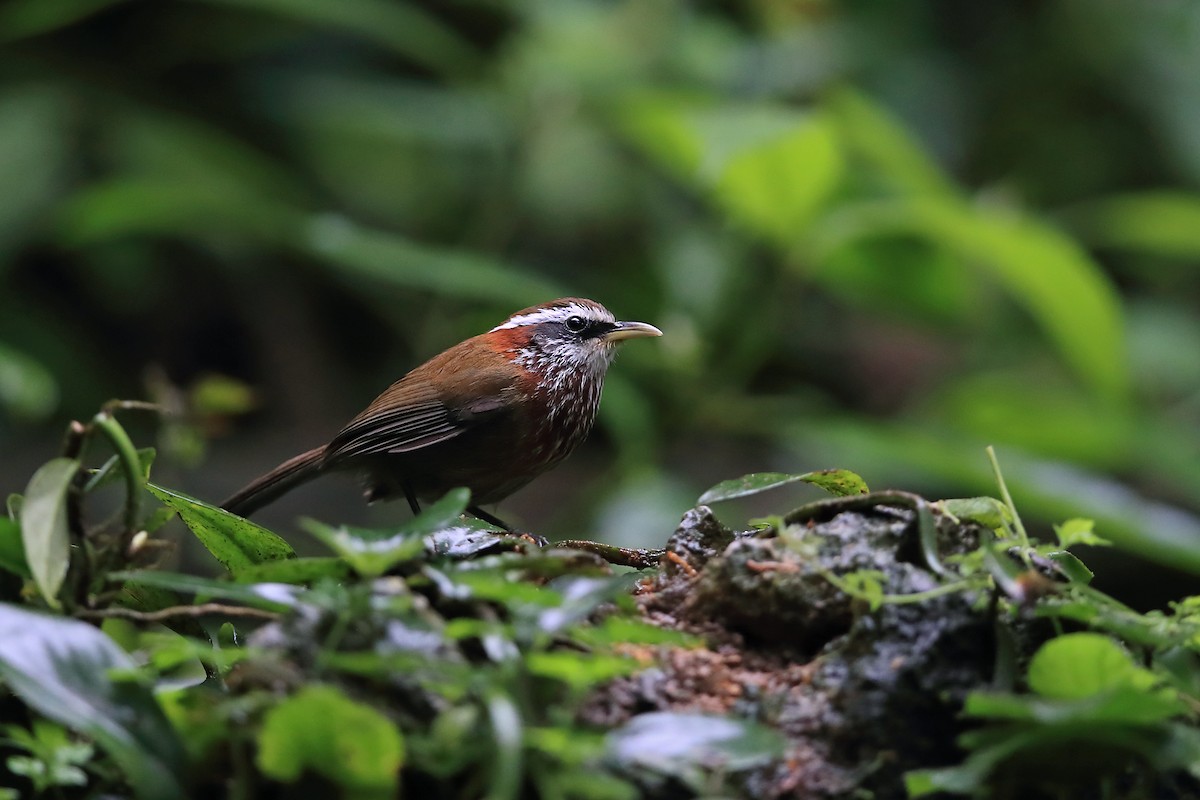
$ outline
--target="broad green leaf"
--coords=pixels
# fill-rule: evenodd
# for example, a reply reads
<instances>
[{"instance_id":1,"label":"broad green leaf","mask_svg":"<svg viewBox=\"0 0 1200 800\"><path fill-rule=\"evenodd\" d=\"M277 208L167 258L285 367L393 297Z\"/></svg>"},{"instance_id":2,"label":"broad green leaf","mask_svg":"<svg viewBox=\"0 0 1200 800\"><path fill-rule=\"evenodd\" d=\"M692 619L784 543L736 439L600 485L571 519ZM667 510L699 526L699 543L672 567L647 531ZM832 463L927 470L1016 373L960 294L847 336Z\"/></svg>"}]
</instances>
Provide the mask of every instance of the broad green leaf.
<instances>
[{"instance_id":1,"label":"broad green leaf","mask_svg":"<svg viewBox=\"0 0 1200 800\"><path fill-rule=\"evenodd\" d=\"M782 757L786 741L775 730L741 719L692 713L652 712L639 715L608 735L608 756L624 770L644 770L678 779L694 791L703 791L710 771L735 772L762 766Z\"/></svg>"},{"instance_id":2,"label":"broad green leaf","mask_svg":"<svg viewBox=\"0 0 1200 800\"><path fill-rule=\"evenodd\" d=\"M861 93L850 89L844 89L831 94L825 106L830 119L837 121L839 137L853 153L868 160L876 173L887 178L897 190L907 194L952 197L958 195L958 190L935 161L899 122L880 106Z\"/></svg>"},{"instance_id":3,"label":"broad green leaf","mask_svg":"<svg viewBox=\"0 0 1200 800\"><path fill-rule=\"evenodd\" d=\"M299 591L297 587L282 583L241 584L179 573L171 573L158 570L116 571L107 576L113 581L120 581L177 592L191 593L207 599L226 600L271 611L285 611L294 604Z\"/></svg>"},{"instance_id":4,"label":"broad green leaf","mask_svg":"<svg viewBox=\"0 0 1200 800\"><path fill-rule=\"evenodd\" d=\"M701 504L720 502L756 494L795 482L803 482L815 485L836 496L846 496L867 493L868 489L864 481L856 474L847 470L825 470L799 474L777 473L773 472L748 474L740 478L724 481L711 488L701 495L697 502Z\"/></svg>"},{"instance_id":5,"label":"broad green leaf","mask_svg":"<svg viewBox=\"0 0 1200 800\"><path fill-rule=\"evenodd\" d=\"M392 722L377 710L349 699L333 686L309 685L267 712L258 735L257 764L266 776L285 782L296 782L306 771L318 774L342 787L348 797L394 797L398 789L399 771L404 762L405 750L400 732Z\"/></svg>"},{"instance_id":6,"label":"broad green leaf","mask_svg":"<svg viewBox=\"0 0 1200 800\"><path fill-rule=\"evenodd\" d=\"M795 246L804 234L812 218L835 188L842 174L842 159L832 127L817 116L805 120L775 138L733 155L724 166L713 188L717 201L734 221L773 240L786 249Z\"/></svg>"},{"instance_id":7,"label":"broad green leaf","mask_svg":"<svg viewBox=\"0 0 1200 800\"><path fill-rule=\"evenodd\" d=\"M440 74L452 76L469 74L477 67L480 55L473 45L435 15L419 6L389 2L385 0L340 0L334 4L322 0L207 0L215 4L234 6L274 14L319 28L340 30L387 48L403 58Z\"/></svg>"},{"instance_id":8,"label":"broad green leaf","mask_svg":"<svg viewBox=\"0 0 1200 800\"><path fill-rule=\"evenodd\" d=\"M136 669L136 663L103 633L87 623L33 612L0 603L0 678L18 697L43 716L93 739L112 756L141 800L172 800L185 795L178 777L184 773L185 753L176 735L148 688L131 680L112 680L109 671L120 671L127 674Z\"/></svg>"},{"instance_id":9,"label":"broad green leaf","mask_svg":"<svg viewBox=\"0 0 1200 800\"><path fill-rule=\"evenodd\" d=\"M1043 696L1058 699L1077 699L1090 697L1111 689L1124 688L1147 689L1156 682L1153 674L1135 664L1129 654L1110 638L1098 633L1083 632L1063 635L1049 641L1038 650L1030 663L1028 677L1030 688Z\"/></svg>"},{"instance_id":10,"label":"broad green leaf","mask_svg":"<svg viewBox=\"0 0 1200 800\"><path fill-rule=\"evenodd\" d=\"M16 521L6 518L0 518L0 568L26 579L33 578L25 555L20 526Z\"/></svg>"},{"instance_id":11,"label":"broad green leaf","mask_svg":"<svg viewBox=\"0 0 1200 800\"><path fill-rule=\"evenodd\" d=\"M1098 200L1071 211L1067 216L1068 222L1088 241L1098 245L1185 259L1192 264L1200 254L1200 194L1169 191L1155 191L1136 194L1120 195Z\"/></svg>"},{"instance_id":12,"label":"broad green leaf","mask_svg":"<svg viewBox=\"0 0 1200 800\"><path fill-rule=\"evenodd\" d=\"M348 574L350 567L343 559L331 557L301 557L290 559L271 561L243 568L233 577L237 583L270 583L305 584L322 577L341 578Z\"/></svg>"},{"instance_id":13,"label":"broad green leaf","mask_svg":"<svg viewBox=\"0 0 1200 800\"><path fill-rule=\"evenodd\" d=\"M1053 526L1061 548L1067 549L1078 544L1097 546L1106 546L1112 543L1099 536L1094 532L1094 521L1089 519L1074 518Z\"/></svg>"},{"instance_id":14,"label":"broad green leaf","mask_svg":"<svg viewBox=\"0 0 1200 800\"><path fill-rule=\"evenodd\" d=\"M526 305L534 298L554 297L564 293L557 284L498 260L470 251L434 247L397 234L363 227L344 217L324 215L309 218L300 236L290 243L303 253L327 264L352 277L370 279L374 284L424 290L450 295L458 299L477 299Z\"/></svg>"},{"instance_id":15,"label":"broad green leaf","mask_svg":"<svg viewBox=\"0 0 1200 800\"><path fill-rule=\"evenodd\" d=\"M312 520L304 520L301 527L323 542L347 561L356 572L366 577L378 577L399 563L415 559L425 552L427 536L450 526L462 527L459 519L469 502L469 490L462 488L451 491L417 516L396 528L386 530L372 530L342 526L334 528Z\"/></svg>"},{"instance_id":16,"label":"broad green leaf","mask_svg":"<svg viewBox=\"0 0 1200 800\"><path fill-rule=\"evenodd\" d=\"M56 458L41 466L34 474L25 492L20 521L26 560L41 594L50 606L56 608L60 606L57 595L66 574L70 558L70 546L67 513L68 493L71 481L79 469L79 462L73 459Z\"/></svg>"},{"instance_id":17,"label":"broad green leaf","mask_svg":"<svg viewBox=\"0 0 1200 800\"><path fill-rule=\"evenodd\" d=\"M961 203L912 200L909 211L916 226L929 237L995 277L1036 320L1076 372L1105 398L1119 402L1128 392L1129 380L1122 314L1118 293L1103 271L1076 242L1038 220L1017 214L990 213L985 209Z\"/></svg>"},{"instance_id":18,"label":"broad green leaf","mask_svg":"<svg viewBox=\"0 0 1200 800\"><path fill-rule=\"evenodd\" d=\"M283 539L265 528L231 513L178 492L149 483L148 489L165 504L176 511L185 524L217 560L232 573L237 574L241 569L260 563L294 557L294 550Z\"/></svg>"}]
</instances>

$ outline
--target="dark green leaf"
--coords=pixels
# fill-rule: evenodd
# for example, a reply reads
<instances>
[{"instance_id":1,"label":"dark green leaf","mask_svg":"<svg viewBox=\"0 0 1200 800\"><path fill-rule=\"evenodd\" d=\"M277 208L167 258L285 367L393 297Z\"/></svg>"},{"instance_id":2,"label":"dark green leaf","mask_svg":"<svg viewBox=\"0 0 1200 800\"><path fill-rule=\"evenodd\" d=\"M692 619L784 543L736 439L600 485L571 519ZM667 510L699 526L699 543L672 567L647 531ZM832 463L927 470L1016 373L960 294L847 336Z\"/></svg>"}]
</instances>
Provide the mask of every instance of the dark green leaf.
<instances>
[{"instance_id":1,"label":"dark green leaf","mask_svg":"<svg viewBox=\"0 0 1200 800\"><path fill-rule=\"evenodd\" d=\"M148 800L171 800L185 795L177 777L183 774L185 755L176 734L148 689L132 680L113 681L109 676L110 669L128 673L137 667L131 658L98 629L86 623L44 615L0 603L0 674L5 684L27 704L45 717L94 739L120 765L138 797Z\"/></svg>"},{"instance_id":2,"label":"dark green leaf","mask_svg":"<svg viewBox=\"0 0 1200 800\"><path fill-rule=\"evenodd\" d=\"M394 796L398 790L399 771L404 761L404 743L400 733L389 719L371 707L352 701L332 686L310 685L285 700L267 713L258 736L257 764L267 776L285 782L296 782L307 770L318 774L343 787L347 796Z\"/></svg>"},{"instance_id":3,"label":"dark green leaf","mask_svg":"<svg viewBox=\"0 0 1200 800\"><path fill-rule=\"evenodd\" d=\"M825 470L800 474L776 473L755 473L746 475L741 478L724 481L706 491L698 500L698 504L708 504L753 495L795 482L804 482L819 486L835 496L845 496L868 493L867 486L859 476L847 470Z\"/></svg>"},{"instance_id":4,"label":"dark green leaf","mask_svg":"<svg viewBox=\"0 0 1200 800\"><path fill-rule=\"evenodd\" d=\"M33 578L26 559L21 534L21 529L19 523L7 518L0 518L0 568L8 571L26 579Z\"/></svg>"},{"instance_id":5,"label":"dark green leaf","mask_svg":"<svg viewBox=\"0 0 1200 800\"><path fill-rule=\"evenodd\" d=\"M59 608L57 594L65 577L70 558L70 546L67 513L68 491L72 480L79 468L79 461L57 457L43 465L34 474L25 492L20 522L26 559L38 588L49 605Z\"/></svg>"},{"instance_id":6,"label":"dark green leaf","mask_svg":"<svg viewBox=\"0 0 1200 800\"><path fill-rule=\"evenodd\" d=\"M265 562L294 557L294 551L284 540L265 528L221 509L172 490L150 483L149 490L167 505L179 513L181 519L221 564L234 574L244 568Z\"/></svg>"},{"instance_id":7,"label":"dark green leaf","mask_svg":"<svg viewBox=\"0 0 1200 800\"><path fill-rule=\"evenodd\" d=\"M109 580L121 581L178 592L191 593L206 598L234 601L249 606L275 611L283 611L293 605L300 590L291 585L278 583L242 584L156 570L114 572L109 574Z\"/></svg>"}]
</instances>

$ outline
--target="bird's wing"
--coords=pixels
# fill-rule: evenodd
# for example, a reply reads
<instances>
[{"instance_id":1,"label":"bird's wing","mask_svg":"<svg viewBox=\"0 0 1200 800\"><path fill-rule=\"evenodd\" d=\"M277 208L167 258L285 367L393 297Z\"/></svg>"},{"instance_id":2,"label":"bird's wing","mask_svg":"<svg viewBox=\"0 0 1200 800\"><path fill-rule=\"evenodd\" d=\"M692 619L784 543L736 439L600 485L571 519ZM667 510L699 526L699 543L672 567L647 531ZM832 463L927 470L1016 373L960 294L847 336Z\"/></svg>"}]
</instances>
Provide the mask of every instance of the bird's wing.
<instances>
[{"instance_id":1,"label":"bird's wing","mask_svg":"<svg viewBox=\"0 0 1200 800\"><path fill-rule=\"evenodd\" d=\"M325 457L327 463L336 463L361 456L406 453L446 441L483 422L502 414L508 409L512 393L506 390L507 382L491 374L482 373L475 376L460 375L473 390L469 398L448 397L427 381L408 376L392 386L334 437L326 450Z\"/></svg>"}]
</instances>

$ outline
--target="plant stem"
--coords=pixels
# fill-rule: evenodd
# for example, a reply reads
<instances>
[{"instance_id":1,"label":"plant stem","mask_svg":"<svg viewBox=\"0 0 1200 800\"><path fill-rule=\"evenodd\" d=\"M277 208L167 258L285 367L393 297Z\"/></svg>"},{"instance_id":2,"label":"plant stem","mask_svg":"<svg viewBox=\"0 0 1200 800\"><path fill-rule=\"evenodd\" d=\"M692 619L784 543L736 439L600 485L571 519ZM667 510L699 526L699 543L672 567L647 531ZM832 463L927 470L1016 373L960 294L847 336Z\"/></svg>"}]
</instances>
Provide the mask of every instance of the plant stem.
<instances>
[{"instance_id":1,"label":"plant stem","mask_svg":"<svg viewBox=\"0 0 1200 800\"><path fill-rule=\"evenodd\" d=\"M130 541L137 531L140 514L140 506L141 494L145 484L140 460L136 448L124 429L106 407L93 418L93 425L105 434L119 459L126 482L126 499L124 511L125 527L122 539L122 553L126 550Z\"/></svg>"},{"instance_id":2,"label":"plant stem","mask_svg":"<svg viewBox=\"0 0 1200 800\"><path fill-rule=\"evenodd\" d=\"M1018 539L1021 545L1021 556L1027 567L1032 568L1032 564L1029 553L1031 547L1029 538L1004 480L993 446L989 445L986 449L1003 501L1010 510Z\"/></svg>"}]
</instances>

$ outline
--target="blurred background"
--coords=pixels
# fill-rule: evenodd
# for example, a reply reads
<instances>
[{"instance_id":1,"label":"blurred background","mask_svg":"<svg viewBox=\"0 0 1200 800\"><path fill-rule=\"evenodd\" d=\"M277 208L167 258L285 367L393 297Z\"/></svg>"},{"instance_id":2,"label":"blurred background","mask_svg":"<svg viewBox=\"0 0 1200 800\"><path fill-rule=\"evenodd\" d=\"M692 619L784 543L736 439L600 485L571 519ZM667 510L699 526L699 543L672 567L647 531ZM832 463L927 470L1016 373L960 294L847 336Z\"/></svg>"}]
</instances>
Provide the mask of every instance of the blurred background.
<instances>
[{"instance_id":1,"label":"blurred background","mask_svg":"<svg viewBox=\"0 0 1200 800\"><path fill-rule=\"evenodd\" d=\"M622 318L654 322L667 336L627 346L608 377L599 428L576 456L502 505L502 516L552 538L590 536L635 546L659 546L702 489L748 471L851 468L875 488L905 488L938 497L996 493L984 446L994 444L1016 501L1038 534L1072 515L1096 518L1098 531L1123 547L1093 562L1103 580L1142 587L1142 603L1196 590L1200 549L1200 5L1188 0L1085 0L894 3L776 0L693 4L668 0L463 0L415 3L367 0L6 0L0 9L0 470L4 491L20 491L37 464L54 455L67 420L88 417L109 397L155 399L179 413L171 423L129 417L141 444L158 444L155 479L215 503L283 458L322 442L405 370L524 306L568 293L596 298ZM351 480L329 478L261 512L260 521L290 536L300 515L355 523L407 518L403 505L365 509ZM731 524L817 496L798 488L720 509Z\"/></svg>"}]
</instances>

